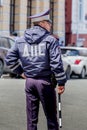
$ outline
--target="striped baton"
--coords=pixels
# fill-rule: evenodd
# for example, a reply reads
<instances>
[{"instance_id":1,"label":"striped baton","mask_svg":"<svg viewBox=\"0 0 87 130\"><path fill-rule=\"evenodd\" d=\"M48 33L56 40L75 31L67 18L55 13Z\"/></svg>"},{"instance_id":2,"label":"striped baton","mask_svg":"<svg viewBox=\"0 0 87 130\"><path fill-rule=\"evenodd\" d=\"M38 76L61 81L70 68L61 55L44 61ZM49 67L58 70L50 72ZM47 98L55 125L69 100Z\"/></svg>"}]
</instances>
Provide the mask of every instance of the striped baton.
<instances>
[{"instance_id":1,"label":"striped baton","mask_svg":"<svg viewBox=\"0 0 87 130\"><path fill-rule=\"evenodd\" d=\"M61 104L61 94L58 94L58 103L59 115L59 127L62 128L62 117Z\"/></svg>"}]
</instances>

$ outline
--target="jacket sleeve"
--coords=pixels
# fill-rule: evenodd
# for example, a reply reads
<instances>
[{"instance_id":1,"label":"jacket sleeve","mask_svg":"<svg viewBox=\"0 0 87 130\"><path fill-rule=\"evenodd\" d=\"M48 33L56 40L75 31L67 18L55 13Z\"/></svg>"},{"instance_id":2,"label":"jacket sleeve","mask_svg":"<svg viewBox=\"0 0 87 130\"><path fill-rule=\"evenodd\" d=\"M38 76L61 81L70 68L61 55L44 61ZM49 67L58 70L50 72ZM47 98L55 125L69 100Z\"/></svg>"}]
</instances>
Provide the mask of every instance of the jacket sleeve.
<instances>
[{"instance_id":1,"label":"jacket sleeve","mask_svg":"<svg viewBox=\"0 0 87 130\"><path fill-rule=\"evenodd\" d=\"M9 50L5 59L6 64L10 70L11 69L14 73L21 75L23 72L22 66L21 65L21 61L20 63L19 58L18 51L17 44L15 41L15 43L11 49Z\"/></svg>"},{"instance_id":2,"label":"jacket sleeve","mask_svg":"<svg viewBox=\"0 0 87 130\"><path fill-rule=\"evenodd\" d=\"M62 61L60 48L58 46L58 42L56 39L56 42L50 44L49 55L50 53L50 64L51 70L54 74L57 82L60 87L61 85L64 86L67 80L65 72L63 66L63 62Z\"/></svg>"}]
</instances>

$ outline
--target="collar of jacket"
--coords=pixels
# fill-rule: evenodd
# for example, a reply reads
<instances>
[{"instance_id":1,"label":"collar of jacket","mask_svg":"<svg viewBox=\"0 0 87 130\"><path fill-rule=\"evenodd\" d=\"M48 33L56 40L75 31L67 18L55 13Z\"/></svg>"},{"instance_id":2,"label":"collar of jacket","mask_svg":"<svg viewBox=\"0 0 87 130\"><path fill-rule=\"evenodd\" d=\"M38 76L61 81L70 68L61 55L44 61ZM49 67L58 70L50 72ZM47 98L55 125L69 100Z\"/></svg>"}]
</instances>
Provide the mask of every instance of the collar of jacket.
<instances>
[{"instance_id":1,"label":"collar of jacket","mask_svg":"<svg viewBox=\"0 0 87 130\"><path fill-rule=\"evenodd\" d=\"M33 26L38 26L43 29L44 29L47 34L50 34L50 32L46 29L43 27L39 25L35 25Z\"/></svg>"}]
</instances>

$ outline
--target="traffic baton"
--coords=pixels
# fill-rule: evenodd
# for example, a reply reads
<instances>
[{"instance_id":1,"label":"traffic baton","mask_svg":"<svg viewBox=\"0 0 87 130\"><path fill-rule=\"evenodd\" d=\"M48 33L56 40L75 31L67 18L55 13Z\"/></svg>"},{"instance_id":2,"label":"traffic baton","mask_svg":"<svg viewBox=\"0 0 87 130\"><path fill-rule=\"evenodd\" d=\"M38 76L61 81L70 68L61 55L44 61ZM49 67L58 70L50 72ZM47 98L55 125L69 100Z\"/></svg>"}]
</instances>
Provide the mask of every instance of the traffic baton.
<instances>
[{"instance_id":1,"label":"traffic baton","mask_svg":"<svg viewBox=\"0 0 87 130\"><path fill-rule=\"evenodd\" d=\"M58 104L59 116L59 128L62 128L62 115L61 102L61 94L58 94Z\"/></svg>"}]
</instances>

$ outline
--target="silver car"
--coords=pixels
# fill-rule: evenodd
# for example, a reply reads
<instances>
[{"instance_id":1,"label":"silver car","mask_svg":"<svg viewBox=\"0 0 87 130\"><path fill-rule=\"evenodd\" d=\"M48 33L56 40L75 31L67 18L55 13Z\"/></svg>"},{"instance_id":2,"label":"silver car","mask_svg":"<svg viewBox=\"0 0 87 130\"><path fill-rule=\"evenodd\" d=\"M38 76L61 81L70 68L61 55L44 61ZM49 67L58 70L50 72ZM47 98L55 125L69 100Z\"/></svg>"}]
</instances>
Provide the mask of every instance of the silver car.
<instances>
[{"instance_id":1,"label":"silver car","mask_svg":"<svg viewBox=\"0 0 87 130\"><path fill-rule=\"evenodd\" d=\"M87 48L81 47L61 47L61 49L62 57L66 73L68 78L69 78L73 75L77 75L81 78L85 78L87 74Z\"/></svg>"},{"instance_id":2,"label":"silver car","mask_svg":"<svg viewBox=\"0 0 87 130\"><path fill-rule=\"evenodd\" d=\"M0 77L1 77L3 73L9 73L7 72L11 73L11 70L9 70L5 63L5 58L8 51L13 45L15 41L14 39L10 37L0 36Z\"/></svg>"}]
</instances>

